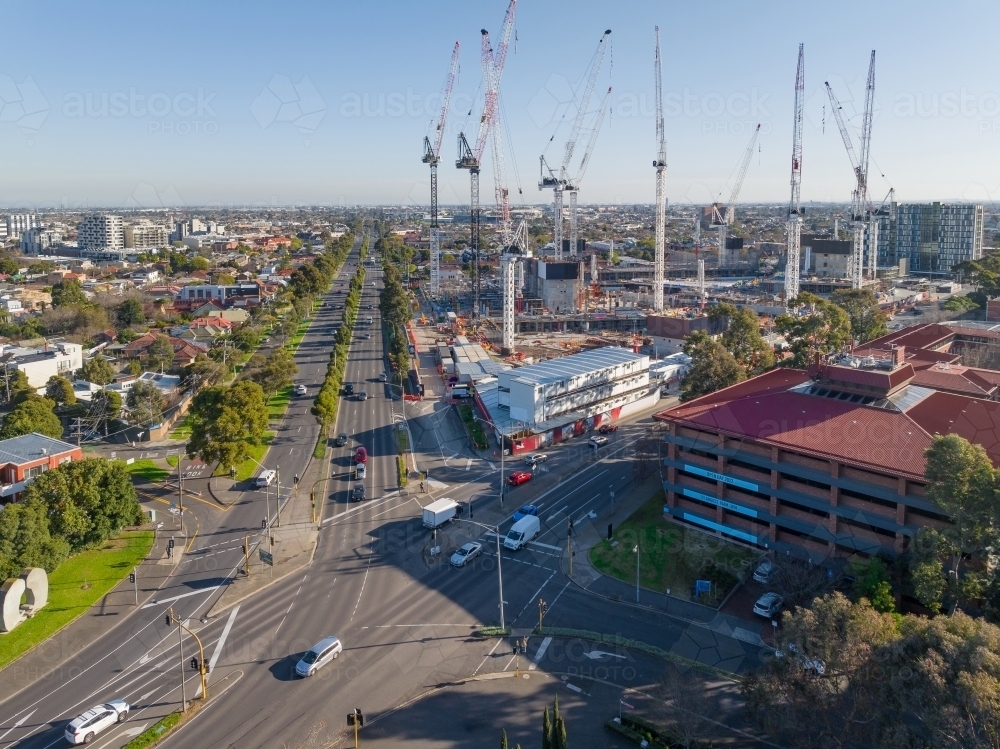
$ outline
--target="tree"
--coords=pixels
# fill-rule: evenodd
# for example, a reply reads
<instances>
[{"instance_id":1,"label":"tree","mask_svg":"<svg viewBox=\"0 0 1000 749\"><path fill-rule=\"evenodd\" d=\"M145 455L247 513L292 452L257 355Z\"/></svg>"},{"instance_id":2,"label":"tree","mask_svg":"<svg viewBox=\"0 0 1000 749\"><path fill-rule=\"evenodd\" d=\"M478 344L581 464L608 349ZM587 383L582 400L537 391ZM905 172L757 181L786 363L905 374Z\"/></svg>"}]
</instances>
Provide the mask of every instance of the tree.
<instances>
[{"instance_id":1,"label":"tree","mask_svg":"<svg viewBox=\"0 0 1000 749\"><path fill-rule=\"evenodd\" d=\"M103 424L106 436L109 423L119 418L123 404L120 394L114 391L102 390L93 395L89 413L90 418L94 420L95 425L99 426Z\"/></svg>"},{"instance_id":2,"label":"tree","mask_svg":"<svg viewBox=\"0 0 1000 749\"><path fill-rule=\"evenodd\" d=\"M92 546L107 540L123 528L141 522L142 512L131 477L123 462L101 458L91 458L83 460L67 462L38 476L25 489L22 502L38 502L46 507L52 533L66 539L74 550Z\"/></svg>"},{"instance_id":3,"label":"tree","mask_svg":"<svg viewBox=\"0 0 1000 749\"><path fill-rule=\"evenodd\" d=\"M692 358L691 366L681 385L681 401L687 401L732 385L745 379L745 374L743 369L730 352L725 349L720 342L714 340L704 331L698 330L686 337L683 351Z\"/></svg>"},{"instance_id":4,"label":"tree","mask_svg":"<svg viewBox=\"0 0 1000 749\"><path fill-rule=\"evenodd\" d=\"M888 316L879 308L878 301L874 293L868 289L840 289L831 294L830 301L846 312L850 321L851 331L855 343L863 343L888 334Z\"/></svg>"},{"instance_id":5,"label":"tree","mask_svg":"<svg viewBox=\"0 0 1000 749\"><path fill-rule=\"evenodd\" d=\"M202 390L194 398L191 408L192 433L186 448L188 455L201 457L205 462L217 462L227 471L249 456L248 446L262 442L268 423L268 415L263 391L257 383L247 380L243 380L230 387L216 386Z\"/></svg>"},{"instance_id":6,"label":"tree","mask_svg":"<svg viewBox=\"0 0 1000 749\"><path fill-rule=\"evenodd\" d=\"M19 402L25 399L29 395L34 395L34 390L30 385L26 375L22 370L7 368L5 372L4 391L7 396L8 402Z\"/></svg>"},{"instance_id":7,"label":"tree","mask_svg":"<svg viewBox=\"0 0 1000 749\"><path fill-rule=\"evenodd\" d=\"M162 392L154 384L140 380L136 382L127 394L126 401L130 414L130 419L134 424L150 426L162 422L165 400Z\"/></svg>"},{"instance_id":8,"label":"tree","mask_svg":"<svg viewBox=\"0 0 1000 749\"><path fill-rule=\"evenodd\" d=\"M109 384L113 381L116 373L111 364L101 356L97 355L85 361L80 370L80 376L87 381L102 386Z\"/></svg>"},{"instance_id":9,"label":"tree","mask_svg":"<svg viewBox=\"0 0 1000 749\"><path fill-rule=\"evenodd\" d=\"M55 402L46 398L31 396L19 403L6 417L0 430L0 439L6 439L35 432L57 439L63 436L63 427L60 420L53 411Z\"/></svg>"},{"instance_id":10,"label":"tree","mask_svg":"<svg viewBox=\"0 0 1000 749\"><path fill-rule=\"evenodd\" d=\"M789 343L793 356L787 363L791 366L804 369L811 365L816 354L825 355L838 351L851 341L851 324L847 313L840 307L826 300L807 292L801 292L791 303L791 307L810 306L812 311L801 315L781 314L776 319L776 328Z\"/></svg>"},{"instance_id":11,"label":"tree","mask_svg":"<svg viewBox=\"0 0 1000 749\"><path fill-rule=\"evenodd\" d=\"M543 714L542 739L541 743L542 749L552 749L551 735L552 731L551 721L550 720L548 706L543 709Z\"/></svg>"},{"instance_id":12,"label":"tree","mask_svg":"<svg viewBox=\"0 0 1000 749\"><path fill-rule=\"evenodd\" d=\"M117 327L124 328L141 325L146 321L142 303L137 299L131 298L125 300L118 308L116 312L116 319Z\"/></svg>"},{"instance_id":13,"label":"tree","mask_svg":"<svg viewBox=\"0 0 1000 749\"><path fill-rule=\"evenodd\" d=\"M264 361L260 368L255 370L249 375L249 379L259 384L266 395L270 396L290 384L294 375L299 371L291 353L286 348L280 348Z\"/></svg>"},{"instance_id":14,"label":"tree","mask_svg":"<svg viewBox=\"0 0 1000 749\"><path fill-rule=\"evenodd\" d=\"M886 565L881 559L875 557L856 563L853 567L855 580L853 588L855 595L859 598L866 598L875 610L881 613L891 613L895 611L895 601Z\"/></svg>"},{"instance_id":15,"label":"tree","mask_svg":"<svg viewBox=\"0 0 1000 749\"><path fill-rule=\"evenodd\" d=\"M703 730L707 720L716 708L707 694L707 686L694 669L681 670L677 667L668 664L661 685L662 698L669 715L671 724L683 741L684 749L690 749L693 743L703 736Z\"/></svg>"},{"instance_id":16,"label":"tree","mask_svg":"<svg viewBox=\"0 0 1000 749\"><path fill-rule=\"evenodd\" d=\"M711 308L708 314L709 320L713 322L724 318L728 320L727 328L721 337L721 344L735 359L743 369L747 377L753 377L773 367L775 359L773 350L761 334L758 315L748 307L738 308L728 303L722 303Z\"/></svg>"},{"instance_id":17,"label":"tree","mask_svg":"<svg viewBox=\"0 0 1000 749\"><path fill-rule=\"evenodd\" d=\"M163 335L159 335L146 350L146 355L147 365L150 371L164 371L168 370L172 367L175 354L173 346L168 336Z\"/></svg>"},{"instance_id":18,"label":"tree","mask_svg":"<svg viewBox=\"0 0 1000 749\"><path fill-rule=\"evenodd\" d=\"M88 304L88 300L82 289L80 282L75 279L66 279L53 285L52 290L52 307L64 307L83 306Z\"/></svg>"},{"instance_id":19,"label":"tree","mask_svg":"<svg viewBox=\"0 0 1000 749\"><path fill-rule=\"evenodd\" d=\"M19 266L15 258L9 252L0 252L0 274L11 276L18 274L19 270Z\"/></svg>"},{"instance_id":20,"label":"tree","mask_svg":"<svg viewBox=\"0 0 1000 749\"><path fill-rule=\"evenodd\" d=\"M25 567L41 567L52 573L69 554L69 544L64 538L51 536L46 506L40 502L23 500L7 505L0 514L0 575L4 580L18 576Z\"/></svg>"},{"instance_id":21,"label":"tree","mask_svg":"<svg viewBox=\"0 0 1000 749\"><path fill-rule=\"evenodd\" d=\"M49 379L46 386L46 397L51 400L60 405L72 405L76 403L77 399L72 384L67 378L56 375L52 375Z\"/></svg>"},{"instance_id":22,"label":"tree","mask_svg":"<svg viewBox=\"0 0 1000 749\"><path fill-rule=\"evenodd\" d=\"M962 262L952 269L962 274L966 282L978 287L979 293L990 299L1000 296L1000 257L990 254L980 259Z\"/></svg>"}]
</instances>

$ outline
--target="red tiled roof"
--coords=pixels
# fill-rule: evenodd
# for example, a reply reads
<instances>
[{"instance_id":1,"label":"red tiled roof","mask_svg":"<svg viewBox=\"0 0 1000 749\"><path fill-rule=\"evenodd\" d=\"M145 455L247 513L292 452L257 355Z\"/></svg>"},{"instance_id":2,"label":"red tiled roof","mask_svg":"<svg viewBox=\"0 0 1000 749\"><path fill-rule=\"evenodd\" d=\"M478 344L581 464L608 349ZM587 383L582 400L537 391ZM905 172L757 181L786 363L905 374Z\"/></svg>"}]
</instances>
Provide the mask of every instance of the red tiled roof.
<instances>
[{"instance_id":1,"label":"red tiled roof","mask_svg":"<svg viewBox=\"0 0 1000 749\"><path fill-rule=\"evenodd\" d=\"M997 385L988 381L975 370L960 366L950 366L947 370L935 367L921 370L913 379L913 384L938 390L944 390L982 397L987 397L997 389Z\"/></svg>"},{"instance_id":2,"label":"red tiled roof","mask_svg":"<svg viewBox=\"0 0 1000 749\"><path fill-rule=\"evenodd\" d=\"M831 365L823 367L820 371L822 378L826 380L878 389L888 392L902 384L914 376L914 371L908 363L890 372L866 369L856 369L851 367Z\"/></svg>"}]
</instances>

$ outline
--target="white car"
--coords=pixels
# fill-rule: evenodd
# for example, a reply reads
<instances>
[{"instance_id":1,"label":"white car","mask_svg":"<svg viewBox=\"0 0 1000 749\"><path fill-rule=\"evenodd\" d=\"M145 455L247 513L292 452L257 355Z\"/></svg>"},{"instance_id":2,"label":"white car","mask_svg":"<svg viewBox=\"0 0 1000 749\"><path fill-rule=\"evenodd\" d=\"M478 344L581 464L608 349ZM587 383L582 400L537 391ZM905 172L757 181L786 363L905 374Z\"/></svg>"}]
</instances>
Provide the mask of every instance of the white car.
<instances>
[{"instance_id":1,"label":"white car","mask_svg":"<svg viewBox=\"0 0 1000 749\"><path fill-rule=\"evenodd\" d=\"M753 579L757 582L768 584L776 571L774 563L770 561L765 561L757 567L753 574Z\"/></svg>"},{"instance_id":2,"label":"white car","mask_svg":"<svg viewBox=\"0 0 1000 749\"><path fill-rule=\"evenodd\" d=\"M477 542L471 542L465 544L454 552L449 561L453 566L460 567L464 566L467 562L477 556L482 550L482 545Z\"/></svg>"},{"instance_id":3,"label":"white car","mask_svg":"<svg viewBox=\"0 0 1000 749\"><path fill-rule=\"evenodd\" d=\"M774 592L767 592L760 597L755 604L753 610L754 614L771 619L779 612L783 604L783 597Z\"/></svg>"},{"instance_id":4,"label":"white car","mask_svg":"<svg viewBox=\"0 0 1000 749\"><path fill-rule=\"evenodd\" d=\"M384 372L379 374L379 382L386 382L388 378L386 373Z\"/></svg>"},{"instance_id":5,"label":"white car","mask_svg":"<svg viewBox=\"0 0 1000 749\"><path fill-rule=\"evenodd\" d=\"M115 699L90 709L70 722L65 729L65 738L72 745L90 743L100 733L110 727L127 719L130 706L123 700Z\"/></svg>"},{"instance_id":6,"label":"white car","mask_svg":"<svg viewBox=\"0 0 1000 749\"><path fill-rule=\"evenodd\" d=\"M295 673L301 677L309 677L314 675L320 668L338 657L343 649L342 644L337 637L331 636L322 640L305 653L295 667Z\"/></svg>"},{"instance_id":7,"label":"white car","mask_svg":"<svg viewBox=\"0 0 1000 749\"><path fill-rule=\"evenodd\" d=\"M547 459L547 455L543 454L533 454L525 457L524 460L525 465L532 467L534 467L541 463L545 462Z\"/></svg>"},{"instance_id":8,"label":"white car","mask_svg":"<svg viewBox=\"0 0 1000 749\"><path fill-rule=\"evenodd\" d=\"M609 442L608 438L603 436L593 436L588 440L588 444L593 448L596 449L604 446L608 444Z\"/></svg>"},{"instance_id":9,"label":"white car","mask_svg":"<svg viewBox=\"0 0 1000 749\"><path fill-rule=\"evenodd\" d=\"M307 388L304 384L300 384L295 387L295 394L299 396L303 396L307 394Z\"/></svg>"}]
</instances>

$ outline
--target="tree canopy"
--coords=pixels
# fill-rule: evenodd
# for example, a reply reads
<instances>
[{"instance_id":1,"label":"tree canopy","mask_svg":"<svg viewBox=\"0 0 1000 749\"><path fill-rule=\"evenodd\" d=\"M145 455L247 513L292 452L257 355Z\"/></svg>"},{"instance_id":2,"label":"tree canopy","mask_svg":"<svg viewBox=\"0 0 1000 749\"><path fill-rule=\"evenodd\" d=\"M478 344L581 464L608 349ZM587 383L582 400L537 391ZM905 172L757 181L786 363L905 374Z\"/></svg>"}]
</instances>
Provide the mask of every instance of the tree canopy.
<instances>
[{"instance_id":1,"label":"tree canopy","mask_svg":"<svg viewBox=\"0 0 1000 749\"><path fill-rule=\"evenodd\" d=\"M263 391L257 383L243 379L230 387L216 386L204 389L195 396L191 408L192 433L186 449L189 456L197 456L206 462L217 462L225 469L231 468L248 457L250 444L259 444L264 437L268 423L268 415Z\"/></svg>"},{"instance_id":2,"label":"tree canopy","mask_svg":"<svg viewBox=\"0 0 1000 749\"><path fill-rule=\"evenodd\" d=\"M65 307L82 306L88 304L88 300L82 289L80 282L75 279L66 279L53 285L51 294L53 307Z\"/></svg>"},{"instance_id":3,"label":"tree canopy","mask_svg":"<svg viewBox=\"0 0 1000 749\"><path fill-rule=\"evenodd\" d=\"M148 426L154 425L162 422L165 399L161 390L152 383L138 380L128 392L126 399L126 403L128 407L130 420L136 424Z\"/></svg>"},{"instance_id":4,"label":"tree canopy","mask_svg":"<svg viewBox=\"0 0 1000 749\"><path fill-rule=\"evenodd\" d=\"M57 439L62 437L63 427L61 422L54 412L55 402L46 398L30 396L18 404L6 417L0 430L0 439L6 439L35 432Z\"/></svg>"},{"instance_id":5,"label":"tree canopy","mask_svg":"<svg viewBox=\"0 0 1000 749\"><path fill-rule=\"evenodd\" d=\"M87 381L99 385L106 385L111 383L114 379L115 375L115 371L111 364L101 356L97 355L85 361L80 370L81 377Z\"/></svg>"},{"instance_id":6,"label":"tree canopy","mask_svg":"<svg viewBox=\"0 0 1000 749\"><path fill-rule=\"evenodd\" d=\"M146 321L142 303L137 299L131 298L125 300L117 309L115 314L116 318L117 327L122 328L141 325Z\"/></svg>"},{"instance_id":7,"label":"tree canopy","mask_svg":"<svg viewBox=\"0 0 1000 749\"><path fill-rule=\"evenodd\" d=\"M856 344L864 343L887 334L888 330L888 316L879 308L876 296L870 289L840 289L831 294L830 301L846 312L850 322L851 334Z\"/></svg>"},{"instance_id":8,"label":"tree canopy","mask_svg":"<svg viewBox=\"0 0 1000 749\"><path fill-rule=\"evenodd\" d=\"M790 366L804 369L811 365L815 353L823 355L839 351L851 341L851 324L847 312L839 306L808 292L802 292L792 301L790 306L799 307L806 306L812 308L803 314L781 314L776 319L776 328L785 338L793 355L786 363Z\"/></svg>"},{"instance_id":9,"label":"tree canopy","mask_svg":"<svg viewBox=\"0 0 1000 749\"><path fill-rule=\"evenodd\" d=\"M72 384L67 378L56 375L52 375L49 379L46 386L46 397L59 405L72 405L76 403L77 399Z\"/></svg>"},{"instance_id":10,"label":"tree canopy","mask_svg":"<svg viewBox=\"0 0 1000 749\"><path fill-rule=\"evenodd\" d=\"M731 353L747 377L753 377L773 367L775 359L773 350L761 333L758 315L748 307L738 308L728 302L711 307L708 313L709 320L713 321L725 318L729 322L720 340L723 347Z\"/></svg>"},{"instance_id":11,"label":"tree canopy","mask_svg":"<svg viewBox=\"0 0 1000 749\"><path fill-rule=\"evenodd\" d=\"M699 330L686 337L683 350L692 360L691 366L681 383L681 401L687 401L746 380L745 370L734 357L721 343L713 339L704 331Z\"/></svg>"}]
</instances>

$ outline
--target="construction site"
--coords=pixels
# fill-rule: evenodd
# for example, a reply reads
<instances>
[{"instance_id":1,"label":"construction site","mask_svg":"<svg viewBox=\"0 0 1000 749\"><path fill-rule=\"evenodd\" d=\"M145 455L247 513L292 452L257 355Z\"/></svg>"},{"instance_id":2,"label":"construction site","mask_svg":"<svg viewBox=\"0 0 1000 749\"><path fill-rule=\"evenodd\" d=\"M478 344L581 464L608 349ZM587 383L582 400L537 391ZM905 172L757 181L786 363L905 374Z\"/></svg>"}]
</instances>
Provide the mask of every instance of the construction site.
<instances>
[{"instance_id":1,"label":"construction site","mask_svg":"<svg viewBox=\"0 0 1000 749\"><path fill-rule=\"evenodd\" d=\"M653 171L650 187L652 207L590 206L580 203L580 193L611 99L612 87L603 85L612 30L603 31L574 93L573 114L558 125L539 155L538 191L552 191L552 203L542 210L511 210L503 137L501 83L514 28L517 0L510 0L495 44L486 28L481 31L482 109L475 134L460 132L455 167L470 174L468 208L439 211L437 171L461 49L457 41L453 48L434 131L424 138L423 162L430 167L430 210L427 216L428 282L412 285L422 297L423 322L447 339L464 335L513 365L605 346L619 346L657 356L677 352L678 340L655 331L698 328L708 306L722 301L753 308L767 323L779 314L797 311L792 301L803 291L825 296L841 289L870 289L890 308L916 301L920 294L900 295L893 288L911 269L886 247L895 205L893 190L879 204L870 196L869 171L875 79L875 52L870 55L860 127L847 121L832 86L825 84L830 111L843 142L853 177L849 208L807 218L801 202L804 48L799 44L795 78L789 202L780 211L773 206L737 209L738 199L759 145L760 124L748 130L748 140L717 200L699 209L668 209L666 146L659 29L654 39L655 132L650 143ZM480 178L488 145L493 181L493 205L481 199ZM584 227L611 225L610 237L584 238ZM424 241L422 226L415 241Z\"/></svg>"}]
</instances>

